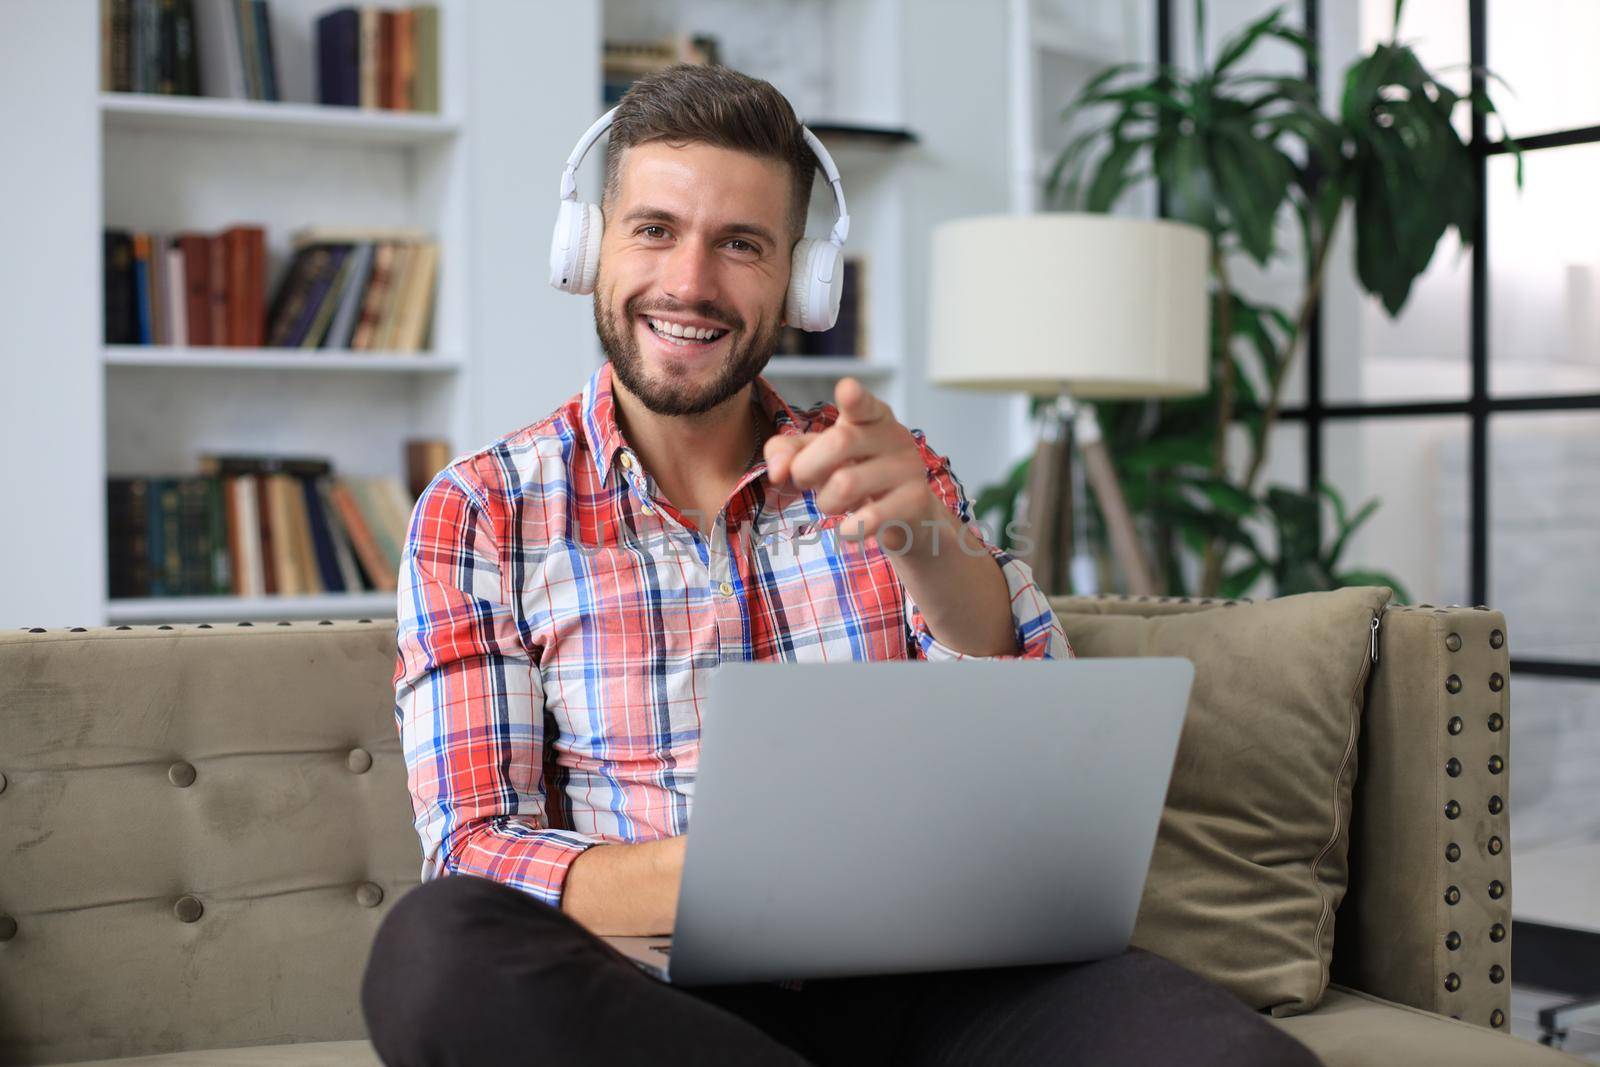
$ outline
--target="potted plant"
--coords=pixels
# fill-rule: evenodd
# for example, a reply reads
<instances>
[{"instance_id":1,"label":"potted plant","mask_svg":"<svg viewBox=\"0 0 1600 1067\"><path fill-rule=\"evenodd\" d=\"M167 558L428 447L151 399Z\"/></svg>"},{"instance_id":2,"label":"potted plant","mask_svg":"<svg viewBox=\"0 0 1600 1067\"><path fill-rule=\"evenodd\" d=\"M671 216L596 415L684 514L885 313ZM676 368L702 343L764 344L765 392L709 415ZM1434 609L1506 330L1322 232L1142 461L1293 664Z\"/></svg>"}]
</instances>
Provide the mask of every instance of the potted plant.
<instances>
[{"instance_id":1,"label":"potted plant","mask_svg":"<svg viewBox=\"0 0 1600 1067\"><path fill-rule=\"evenodd\" d=\"M1477 85L1464 96L1440 82L1398 36L1403 0L1395 1L1395 35L1348 66L1336 114L1323 114L1315 87L1301 75L1246 72L1245 62L1259 42L1276 39L1307 55L1312 45L1276 8L1223 43L1209 63L1205 54L1206 4L1195 0L1197 73L1130 63L1112 67L1090 81L1062 111L1062 122L1097 116L1056 158L1045 187L1049 207L1107 213L1137 184L1159 180L1170 216L1198 225L1212 235L1212 369L1210 393L1195 400L1101 404L1098 411L1130 506L1152 540L1158 573L1169 593L1238 596L1270 574L1280 594L1355 582L1390 584L1401 599L1409 599L1394 577L1375 571L1340 571L1337 560L1349 537L1379 504L1374 499L1350 516L1330 486L1311 491L1259 485L1289 368L1315 318L1335 229L1353 217L1356 279L1396 316L1449 228L1466 248L1476 239L1477 170L1470 150L1451 123L1461 105L1499 118L1488 92ZM1304 283L1297 306L1287 309L1247 300L1234 285L1229 265L1238 254L1264 266L1280 253L1277 222L1285 211L1298 223ZM1004 530L1026 482L1026 459L974 502L980 514L998 513ZM1269 522L1278 532L1277 558L1268 555L1248 528L1252 520ZM1230 462L1228 428L1243 427L1248 448L1241 475ZM1332 505L1333 535L1323 550L1324 503Z\"/></svg>"}]
</instances>

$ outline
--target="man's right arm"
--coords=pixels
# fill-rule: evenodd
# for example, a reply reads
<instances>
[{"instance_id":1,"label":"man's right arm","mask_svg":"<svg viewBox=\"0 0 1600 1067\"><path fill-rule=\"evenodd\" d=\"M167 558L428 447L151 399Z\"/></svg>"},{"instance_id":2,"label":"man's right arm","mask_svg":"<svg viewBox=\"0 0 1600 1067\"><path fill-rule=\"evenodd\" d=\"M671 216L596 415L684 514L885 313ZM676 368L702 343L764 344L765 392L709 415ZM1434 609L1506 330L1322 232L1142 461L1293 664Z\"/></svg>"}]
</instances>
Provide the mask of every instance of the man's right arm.
<instances>
[{"instance_id":1,"label":"man's right arm","mask_svg":"<svg viewBox=\"0 0 1600 1067\"><path fill-rule=\"evenodd\" d=\"M655 841L633 844L599 845L586 850L569 866L561 908L579 923L599 935L659 935L673 932L686 838L684 834Z\"/></svg>"}]
</instances>

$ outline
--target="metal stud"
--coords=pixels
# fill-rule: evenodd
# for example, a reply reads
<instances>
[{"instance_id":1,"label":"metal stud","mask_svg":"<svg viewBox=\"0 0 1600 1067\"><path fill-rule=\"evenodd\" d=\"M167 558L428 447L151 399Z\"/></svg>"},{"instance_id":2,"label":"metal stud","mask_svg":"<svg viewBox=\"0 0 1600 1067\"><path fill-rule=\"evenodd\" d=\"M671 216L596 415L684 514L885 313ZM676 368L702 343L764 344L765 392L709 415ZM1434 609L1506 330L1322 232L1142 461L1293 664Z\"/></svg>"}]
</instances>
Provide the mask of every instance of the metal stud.
<instances>
[{"instance_id":1,"label":"metal stud","mask_svg":"<svg viewBox=\"0 0 1600 1067\"><path fill-rule=\"evenodd\" d=\"M1492 880L1488 887L1488 892L1491 899L1500 899L1504 894L1504 886L1502 882L1498 880Z\"/></svg>"},{"instance_id":2,"label":"metal stud","mask_svg":"<svg viewBox=\"0 0 1600 1067\"><path fill-rule=\"evenodd\" d=\"M1451 798L1445 806L1444 812L1447 819L1453 820L1459 817L1461 813L1461 808L1459 802Z\"/></svg>"},{"instance_id":3,"label":"metal stud","mask_svg":"<svg viewBox=\"0 0 1600 1067\"><path fill-rule=\"evenodd\" d=\"M28 630L29 633L44 633L48 631L45 628L39 627L35 627Z\"/></svg>"},{"instance_id":4,"label":"metal stud","mask_svg":"<svg viewBox=\"0 0 1600 1067\"><path fill-rule=\"evenodd\" d=\"M1500 755L1496 754L1490 756L1487 766L1490 774L1495 775L1502 773L1504 766L1504 760Z\"/></svg>"},{"instance_id":5,"label":"metal stud","mask_svg":"<svg viewBox=\"0 0 1600 1067\"><path fill-rule=\"evenodd\" d=\"M1496 923L1491 926L1489 935L1492 942L1500 943L1505 940L1507 931L1505 926L1500 923Z\"/></svg>"},{"instance_id":6,"label":"metal stud","mask_svg":"<svg viewBox=\"0 0 1600 1067\"><path fill-rule=\"evenodd\" d=\"M120 625L114 628L119 631L127 631L132 629L132 626L128 625Z\"/></svg>"},{"instance_id":7,"label":"metal stud","mask_svg":"<svg viewBox=\"0 0 1600 1067\"><path fill-rule=\"evenodd\" d=\"M1447 904L1453 906L1459 903L1461 897L1461 893L1458 886L1450 885L1445 892L1444 897Z\"/></svg>"},{"instance_id":8,"label":"metal stud","mask_svg":"<svg viewBox=\"0 0 1600 1067\"><path fill-rule=\"evenodd\" d=\"M206 623L201 623L197 625L197 628L202 629L208 629L213 628L212 624Z\"/></svg>"},{"instance_id":9,"label":"metal stud","mask_svg":"<svg viewBox=\"0 0 1600 1067\"><path fill-rule=\"evenodd\" d=\"M169 631L174 628L170 625L160 625L156 628L159 630L164 630Z\"/></svg>"},{"instance_id":10,"label":"metal stud","mask_svg":"<svg viewBox=\"0 0 1600 1067\"><path fill-rule=\"evenodd\" d=\"M287 620L281 620L277 622L277 626L290 626L291 622Z\"/></svg>"},{"instance_id":11,"label":"metal stud","mask_svg":"<svg viewBox=\"0 0 1600 1067\"><path fill-rule=\"evenodd\" d=\"M1504 804L1503 799L1498 795L1491 795L1488 801L1488 810L1490 814L1495 815L1499 814L1503 810Z\"/></svg>"},{"instance_id":12,"label":"metal stud","mask_svg":"<svg viewBox=\"0 0 1600 1067\"><path fill-rule=\"evenodd\" d=\"M1499 963L1491 966L1489 976L1491 983L1498 984L1504 981L1505 974L1504 969Z\"/></svg>"},{"instance_id":13,"label":"metal stud","mask_svg":"<svg viewBox=\"0 0 1600 1067\"><path fill-rule=\"evenodd\" d=\"M1447 692L1453 695L1459 693L1462 688L1462 682L1459 676L1453 674L1447 677L1445 685Z\"/></svg>"},{"instance_id":14,"label":"metal stud","mask_svg":"<svg viewBox=\"0 0 1600 1067\"><path fill-rule=\"evenodd\" d=\"M78 633L87 632L85 627L72 627L68 632Z\"/></svg>"},{"instance_id":15,"label":"metal stud","mask_svg":"<svg viewBox=\"0 0 1600 1067\"><path fill-rule=\"evenodd\" d=\"M1487 720L1488 729L1492 732L1498 732L1503 728L1504 722L1503 716L1500 713L1496 712L1490 714Z\"/></svg>"},{"instance_id":16,"label":"metal stud","mask_svg":"<svg viewBox=\"0 0 1600 1067\"><path fill-rule=\"evenodd\" d=\"M1449 973L1446 978L1444 984L1445 989L1449 992L1455 992L1460 988L1461 982L1459 975L1455 973Z\"/></svg>"},{"instance_id":17,"label":"metal stud","mask_svg":"<svg viewBox=\"0 0 1600 1067\"><path fill-rule=\"evenodd\" d=\"M1490 642L1491 648L1498 650L1504 646L1505 640L1504 633L1498 629L1493 629L1490 635Z\"/></svg>"},{"instance_id":18,"label":"metal stud","mask_svg":"<svg viewBox=\"0 0 1600 1067\"><path fill-rule=\"evenodd\" d=\"M1504 688L1505 680L1502 674L1495 672L1490 675L1489 684L1491 691L1495 692L1499 692Z\"/></svg>"},{"instance_id":19,"label":"metal stud","mask_svg":"<svg viewBox=\"0 0 1600 1067\"><path fill-rule=\"evenodd\" d=\"M1461 850L1459 844L1452 842L1446 846L1445 854L1447 861L1453 863L1459 861L1461 854Z\"/></svg>"},{"instance_id":20,"label":"metal stud","mask_svg":"<svg viewBox=\"0 0 1600 1067\"><path fill-rule=\"evenodd\" d=\"M1490 1018L1491 1026L1496 1028L1503 1027L1505 1020L1505 1016L1503 1011L1497 1008L1491 1014Z\"/></svg>"},{"instance_id":21,"label":"metal stud","mask_svg":"<svg viewBox=\"0 0 1600 1067\"><path fill-rule=\"evenodd\" d=\"M1499 855L1503 849L1503 844L1502 839L1498 836L1491 836L1488 841L1487 845L1487 849L1490 855Z\"/></svg>"},{"instance_id":22,"label":"metal stud","mask_svg":"<svg viewBox=\"0 0 1600 1067\"><path fill-rule=\"evenodd\" d=\"M1445 768L1447 775L1451 777L1458 777L1461 773L1462 767L1459 759L1452 757L1446 763Z\"/></svg>"},{"instance_id":23,"label":"metal stud","mask_svg":"<svg viewBox=\"0 0 1600 1067\"><path fill-rule=\"evenodd\" d=\"M1462 943L1461 935L1456 931L1450 931L1445 938L1445 947L1450 951L1455 951L1459 949Z\"/></svg>"},{"instance_id":24,"label":"metal stud","mask_svg":"<svg viewBox=\"0 0 1600 1067\"><path fill-rule=\"evenodd\" d=\"M319 626L329 626L333 625L332 620L320 620L318 623Z\"/></svg>"},{"instance_id":25,"label":"metal stud","mask_svg":"<svg viewBox=\"0 0 1600 1067\"><path fill-rule=\"evenodd\" d=\"M1451 633L1446 637L1445 644L1448 650L1453 653L1461 650L1463 642L1459 633Z\"/></svg>"},{"instance_id":26,"label":"metal stud","mask_svg":"<svg viewBox=\"0 0 1600 1067\"><path fill-rule=\"evenodd\" d=\"M204 909L201 901L191 895L184 895L175 902L174 913L179 920L185 923L192 923L198 921L203 914Z\"/></svg>"},{"instance_id":27,"label":"metal stud","mask_svg":"<svg viewBox=\"0 0 1600 1067\"><path fill-rule=\"evenodd\" d=\"M171 784L179 788L188 788L196 781L197 773L193 765L186 761L176 761L169 767L167 775Z\"/></svg>"},{"instance_id":28,"label":"metal stud","mask_svg":"<svg viewBox=\"0 0 1600 1067\"><path fill-rule=\"evenodd\" d=\"M1458 735L1462 733L1464 726L1463 720L1458 716L1453 716L1448 720L1447 727L1448 732L1452 735Z\"/></svg>"}]
</instances>

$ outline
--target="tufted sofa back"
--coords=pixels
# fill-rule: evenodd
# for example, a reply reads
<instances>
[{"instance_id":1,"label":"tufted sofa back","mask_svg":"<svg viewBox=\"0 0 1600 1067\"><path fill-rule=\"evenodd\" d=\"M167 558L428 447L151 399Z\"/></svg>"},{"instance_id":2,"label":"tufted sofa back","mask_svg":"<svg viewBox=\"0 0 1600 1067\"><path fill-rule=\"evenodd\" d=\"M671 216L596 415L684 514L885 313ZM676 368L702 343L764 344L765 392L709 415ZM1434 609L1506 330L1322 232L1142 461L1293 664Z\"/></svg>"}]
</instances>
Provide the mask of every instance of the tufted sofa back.
<instances>
[{"instance_id":1,"label":"tufted sofa back","mask_svg":"<svg viewBox=\"0 0 1600 1067\"><path fill-rule=\"evenodd\" d=\"M180 1050L363 1037L357 991L371 938L388 906L419 877L420 859L393 713L394 623L381 621L0 633L0 946L0 1063L43 1063Z\"/></svg>"}]
</instances>

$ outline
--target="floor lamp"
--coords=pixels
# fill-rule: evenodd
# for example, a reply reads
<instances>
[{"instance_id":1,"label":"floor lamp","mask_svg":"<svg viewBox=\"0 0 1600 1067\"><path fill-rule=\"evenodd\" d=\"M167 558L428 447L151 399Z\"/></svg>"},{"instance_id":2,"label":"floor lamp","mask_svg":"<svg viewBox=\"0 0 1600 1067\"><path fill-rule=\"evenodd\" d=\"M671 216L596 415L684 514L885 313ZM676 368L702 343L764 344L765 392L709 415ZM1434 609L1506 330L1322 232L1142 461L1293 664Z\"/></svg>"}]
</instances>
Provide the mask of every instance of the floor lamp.
<instances>
[{"instance_id":1,"label":"floor lamp","mask_svg":"<svg viewBox=\"0 0 1600 1067\"><path fill-rule=\"evenodd\" d=\"M1159 592L1097 423L1093 400L1190 396L1207 390L1209 358L1209 236L1197 226L1165 220L1064 213L966 218L941 224L933 232L929 306L930 374L935 383L985 390L1023 391L1050 399L1041 422L1028 491L1026 520L1033 547L1027 557L1046 591L1062 591L1066 560L1072 558L1073 592L1097 592L1082 533L1084 508L1062 492L1063 482L1087 483L1094 491L1129 592L1146 596ZM1070 515L1076 513L1080 532L1074 539ZM1075 441L1080 463L1071 460Z\"/></svg>"}]
</instances>

